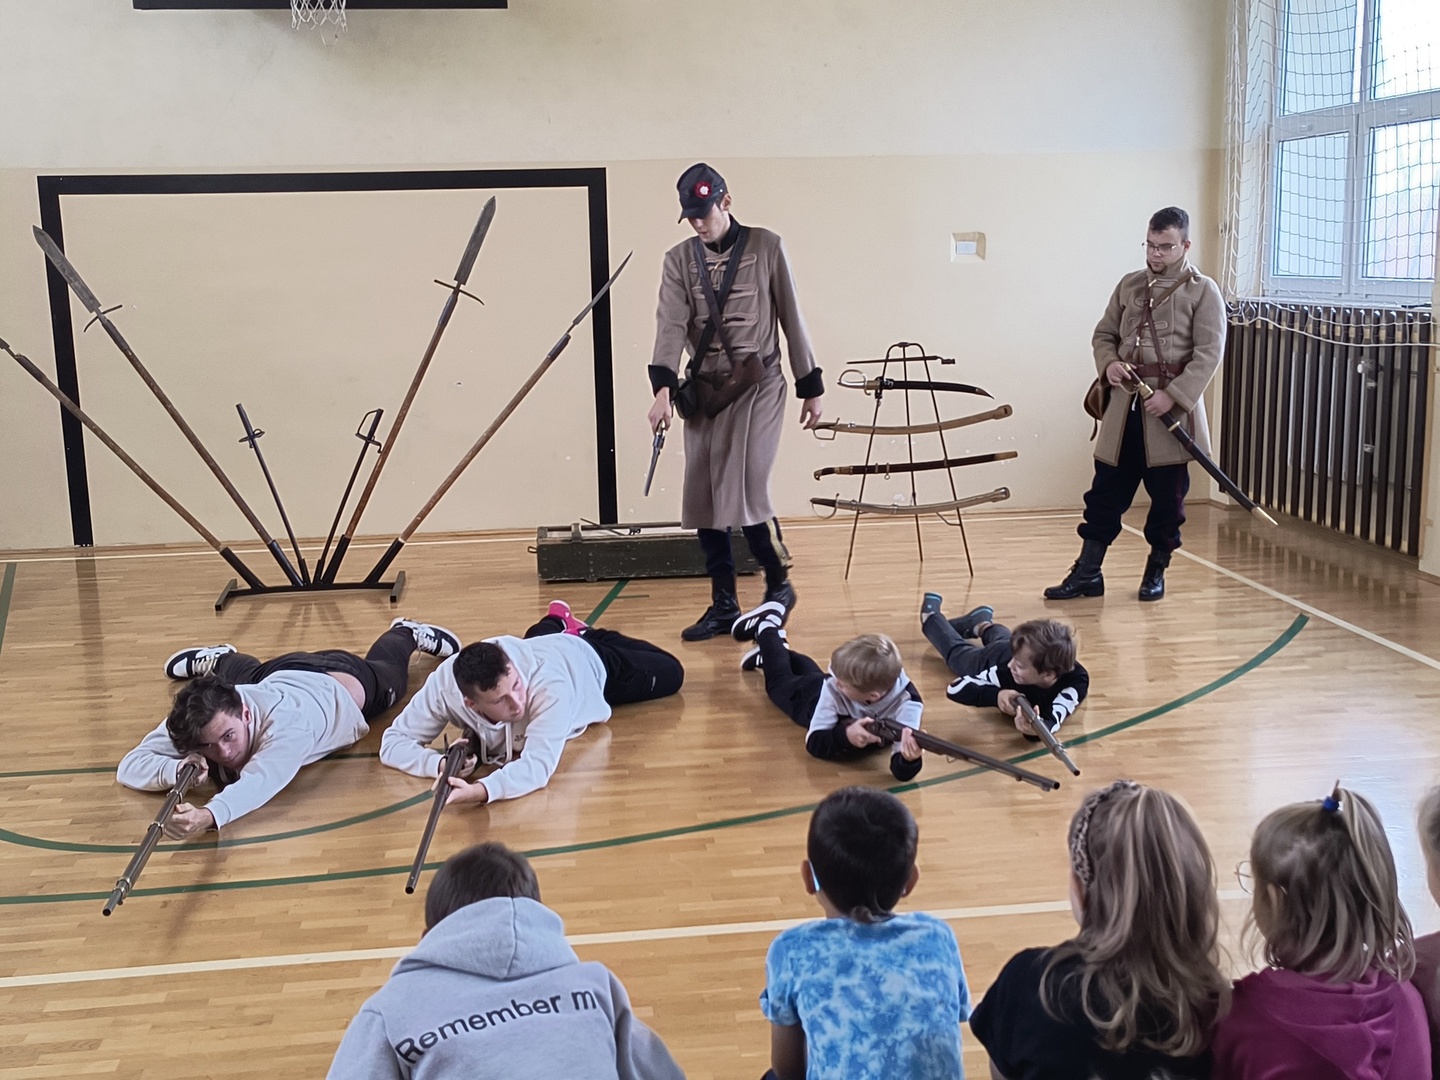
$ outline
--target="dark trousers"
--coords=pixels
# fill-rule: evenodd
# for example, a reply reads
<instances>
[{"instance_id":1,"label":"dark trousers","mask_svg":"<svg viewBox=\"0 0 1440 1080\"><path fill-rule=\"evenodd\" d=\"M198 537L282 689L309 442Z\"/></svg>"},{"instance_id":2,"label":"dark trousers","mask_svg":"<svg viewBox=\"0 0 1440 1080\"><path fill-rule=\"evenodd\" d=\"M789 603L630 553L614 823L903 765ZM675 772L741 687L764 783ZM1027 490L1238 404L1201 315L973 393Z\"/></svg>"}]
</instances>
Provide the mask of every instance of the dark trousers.
<instances>
[{"instance_id":1,"label":"dark trousers","mask_svg":"<svg viewBox=\"0 0 1440 1080\"><path fill-rule=\"evenodd\" d=\"M958 676L973 676L991 667L1006 650L994 646L1008 646L1011 636L1011 630L994 622L981 633L982 645L978 646L962 638L955 625L958 620L948 621L939 615L933 615L925 621L923 628L925 636L938 651L951 671Z\"/></svg>"},{"instance_id":2,"label":"dark trousers","mask_svg":"<svg viewBox=\"0 0 1440 1080\"><path fill-rule=\"evenodd\" d=\"M388 630L372 644L364 658L342 650L288 653L263 662L253 656L237 652L224 655L217 660L213 674L234 685L254 684L280 671L335 672L349 675L359 680L366 700L362 712L367 720L372 720L394 705L407 691L409 660L416 647L413 634L405 627L396 627Z\"/></svg>"},{"instance_id":3,"label":"dark trousers","mask_svg":"<svg viewBox=\"0 0 1440 1080\"><path fill-rule=\"evenodd\" d=\"M1118 464L1113 467L1096 459L1094 481L1085 496L1084 520L1077 530L1082 539L1111 544L1121 532L1121 517L1132 503L1142 481L1151 501L1144 529L1145 538L1153 549L1168 553L1182 546L1180 530L1185 521L1184 500L1189 488L1189 472L1186 464L1147 467L1145 457L1143 411L1133 406L1127 416Z\"/></svg>"},{"instance_id":4,"label":"dark trousers","mask_svg":"<svg viewBox=\"0 0 1440 1080\"><path fill-rule=\"evenodd\" d=\"M667 652L648 642L628 637L616 631L590 626L579 635L599 656L606 673L603 697L613 707L666 697L678 692L683 684L684 671L680 661ZM564 632L564 622L558 618L547 615L526 631L524 638L530 638Z\"/></svg>"},{"instance_id":5,"label":"dark trousers","mask_svg":"<svg viewBox=\"0 0 1440 1080\"><path fill-rule=\"evenodd\" d=\"M757 642L760 649L767 694L773 703L802 728L808 728L818 702L826 676L815 661L807 655L788 649L777 632L767 632L758 635Z\"/></svg>"},{"instance_id":6,"label":"dark trousers","mask_svg":"<svg viewBox=\"0 0 1440 1080\"><path fill-rule=\"evenodd\" d=\"M785 583L788 577L788 558L778 520L773 518L767 521L742 527L742 531L753 555L764 571L767 591L777 588ZM731 529L722 530L701 528L696 531L706 560L706 572L715 583L733 586L736 570L731 540Z\"/></svg>"}]
</instances>

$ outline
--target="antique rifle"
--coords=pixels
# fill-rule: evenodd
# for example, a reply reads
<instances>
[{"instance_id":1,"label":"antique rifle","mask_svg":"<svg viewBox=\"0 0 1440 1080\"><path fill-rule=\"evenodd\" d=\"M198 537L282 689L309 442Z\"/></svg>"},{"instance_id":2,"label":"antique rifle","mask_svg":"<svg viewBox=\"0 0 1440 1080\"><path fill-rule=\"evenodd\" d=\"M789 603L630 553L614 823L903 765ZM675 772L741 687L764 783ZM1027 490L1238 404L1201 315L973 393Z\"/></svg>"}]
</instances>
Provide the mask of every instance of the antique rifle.
<instances>
[{"instance_id":1,"label":"antique rifle","mask_svg":"<svg viewBox=\"0 0 1440 1080\"><path fill-rule=\"evenodd\" d=\"M888 476L893 473L906 473L955 468L1016 458L1019 453L1013 450L971 456L919 462L877 463L822 468L815 471L814 477L817 481L826 475L879 475Z\"/></svg>"},{"instance_id":2,"label":"antique rifle","mask_svg":"<svg viewBox=\"0 0 1440 1080\"><path fill-rule=\"evenodd\" d=\"M466 756L470 753L472 744L467 736L452 744L447 744L428 818L405 887L405 892L410 895L415 892L433 836L452 789L449 782L463 767Z\"/></svg>"},{"instance_id":3,"label":"antique rifle","mask_svg":"<svg viewBox=\"0 0 1440 1080\"><path fill-rule=\"evenodd\" d=\"M1185 429L1183 420L1172 408L1157 417L1201 467L1214 478L1222 490L1252 514L1271 526L1278 526L1278 522L1241 490L1206 453L1200 450L1191 434ZM1149 400L1156 391L1143 381L1131 365L1123 363L1128 375L1124 388L1130 393L1139 395L1142 401Z\"/></svg>"},{"instance_id":4,"label":"antique rifle","mask_svg":"<svg viewBox=\"0 0 1440 1080\"><path fill-rule=\"evenodd\" d=\"M115 886L102 911L103 916L111 915L114 909L122 904L131 891L163 834L163 829L176 808L200 773L200 765L192 761L181 764L175 784L170 790L160 810L147 829L146 834Z\"/></svg>"},{"instance_id":5,"label":"antique rifle","mask_svg":"<svg viewBox=\"0 0 1440 1080\"><path fill-rule=\"evenodd\" d=\"M1042 722L1032 704L1022 694L1018 696L1020 710L1048 751L1054 756L1075 776L1080 776L1080 771L1069 756L1063 744L1058 741L1049 727Z\"/></svg>"},{"instance_id":6,"label":"antique rifle","mask_svg":"<svg viewBox=\"0 0 1440 1080\"><path fill-rule=\"evenodd\" d=\"M921 748L953 759L957 759L1001 773L1019 781L1029 783L1046 792L1060 787L1059 782L1013 765L1007 762L937 737L921 729L911 729L916 742ZM894 720L877 718L867 721L867 728L887 743L897 743L905 726Z\"/></svg>"},{"instance_id":7,"label":"antique rifle","mask_svg":"<svg viewBox=\"0 0 1440 1080\"><path fill-rule=\"evenodd\" d=\"M665 442L667 426L662 422L655 430L652 446L652 455L646 477L643 494L648 498L659 458Z\"/></svg>"}]
</instances>

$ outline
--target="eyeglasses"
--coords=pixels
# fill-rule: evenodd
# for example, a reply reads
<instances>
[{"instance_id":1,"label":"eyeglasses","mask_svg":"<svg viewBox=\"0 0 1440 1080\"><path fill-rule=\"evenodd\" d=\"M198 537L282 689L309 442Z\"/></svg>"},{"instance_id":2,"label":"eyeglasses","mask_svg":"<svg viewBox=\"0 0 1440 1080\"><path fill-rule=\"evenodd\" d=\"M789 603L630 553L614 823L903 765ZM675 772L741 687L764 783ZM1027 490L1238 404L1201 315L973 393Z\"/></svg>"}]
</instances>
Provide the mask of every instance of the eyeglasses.
<instances>
[{"instance_id":1,"label":"eyeglasses","mask_svg":"<svg viewBox=\"0 0 1440 1080\"><path fill-rule=\"evenodd\" d=\"M1167 255L1174 251L1179 245L1175 243L1156 244L1146 241L1144 245L1147 252L1153 254Z\"/></svg>"},{"instance_id":2,"label":"eyeglasses","mask_svg":"<svg viewBox=\"0 0 1440 1080\"><path fill-rule=\"evenodd\" d=\"M1235 868L1235 875L1240 888L1247 894L1252 894L1254 881L1250 860L1246 859L1239 862Z\"/></svg>"}]
</instances>

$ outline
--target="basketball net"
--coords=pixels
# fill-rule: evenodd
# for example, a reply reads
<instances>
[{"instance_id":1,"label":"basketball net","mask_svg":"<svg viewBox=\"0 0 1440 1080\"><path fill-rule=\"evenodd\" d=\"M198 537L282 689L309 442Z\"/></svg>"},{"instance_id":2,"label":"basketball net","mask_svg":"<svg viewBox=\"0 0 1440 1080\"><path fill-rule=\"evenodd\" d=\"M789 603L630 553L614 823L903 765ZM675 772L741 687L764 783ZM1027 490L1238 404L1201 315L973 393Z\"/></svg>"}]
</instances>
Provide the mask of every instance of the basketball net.
<instances>
[{"instance_id":1,"label":"basketball net","mask_svg":"<svg viewBox=\"0 0 1440 1080\"><path fill-rule=\"evenodd\" d=\"M345 0L291 0L292 22L292 29L305 25L313 25L322 27L327 23L333 23L341 32L346 28Z\"/></svg>"}]
</instances>

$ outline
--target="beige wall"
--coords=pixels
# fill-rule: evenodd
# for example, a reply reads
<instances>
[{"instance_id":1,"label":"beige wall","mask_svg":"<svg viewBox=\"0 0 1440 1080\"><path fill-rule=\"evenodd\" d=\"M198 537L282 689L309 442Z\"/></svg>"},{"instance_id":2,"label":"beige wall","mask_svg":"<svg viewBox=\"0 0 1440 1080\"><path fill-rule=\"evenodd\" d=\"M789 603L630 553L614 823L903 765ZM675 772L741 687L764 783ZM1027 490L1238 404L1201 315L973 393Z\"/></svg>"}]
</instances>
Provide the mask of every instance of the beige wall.
<instances>
[{"instance_id":1,"label":"beige wall","mask_svg":"<svg viewBox=\"0 0 1440 1080\"><path fill-rule=\"evenodd\" d=\"M504 12L351 12L349 32L328 48L316 32L292 32L283 13L135 13L127 0L0 0L0 39L15 45L0 111L0 335L47 368L53 364L42 257L30 238L39 173L595 165L607 169L611 254L637 253L613 295L621 518L654 520L678 512L681 440L672 439L648 504L639 495L650 444L643 422L661 252L687 234L674 220L674 177L694 158L707 158L730 179L738 217L784 234L818 352L832 387L845 359L874 355L903 337L960 360L943 374L981 384L1016 410L1010 421L969 429L948 444L951 454L1017 448L1019 460L964 473L962 493L1008 484L1016 506L1076 506L1090 472L1078 399L1090 377L1088 336L1118 275L1138 265L1145 215L1168 202L1191 207L1201 265L1216 256L1221 6L1198 3L741 3L699 22L688 4L530 2ZM363 410L381 404L392 418L445 295L429 279L450 275L485 193L66 198L66 246L121 328L266 519L267 495L237 436L236 400L269 432L264 445L298 529L323 535L358 445L349 435ZM461 306L364 525L367 532L397 531L554 340L588 292L583 202L575 192L499 191L496 223L473 279L488 307ZM425 527L482 528L564 521L596 513L588 327ZM61 545L70 535L56 407L9 361L0 368L0 547ZM94 329L78 343L85 405L219 534L244 538L243 522L109 342ZM189 530L92 441L88 449L97 542L188 540ZM863 439L824 444L790 430L773 486L781 514L807 513L810 495L851 494L856 481L815 483L813 469L863 459ZM988 235L984 262L951 263L946 238L958 230ZM865 419L871 399L832 388L827 414ZM870 483L866 494L886 501L901 484ZM904 455L898 440L875 447L881 461ZM945 481L929 475L920 497L939 497Z\"/></svg>"}]
</instances>

